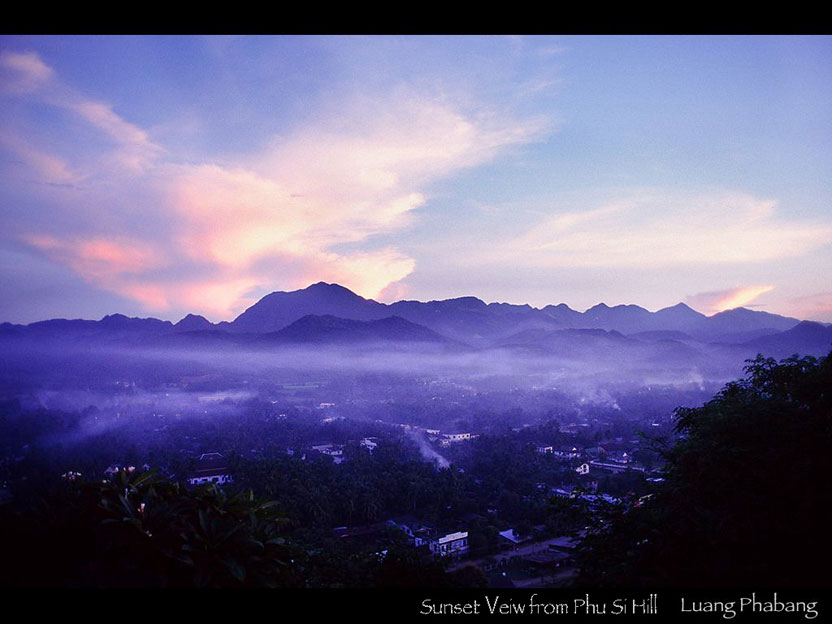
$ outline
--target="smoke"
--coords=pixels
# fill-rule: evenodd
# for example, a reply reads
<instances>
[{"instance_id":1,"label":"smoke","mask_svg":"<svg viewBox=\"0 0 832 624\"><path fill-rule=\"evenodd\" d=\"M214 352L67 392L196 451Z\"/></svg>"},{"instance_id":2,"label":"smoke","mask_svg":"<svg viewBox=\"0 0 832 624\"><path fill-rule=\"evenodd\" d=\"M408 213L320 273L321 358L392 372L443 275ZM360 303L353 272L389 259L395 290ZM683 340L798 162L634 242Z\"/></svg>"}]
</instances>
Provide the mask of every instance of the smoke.
<instances>
[{"instance_id":1,"label":"smoke","mask_svg":"<svg viewBox=\"0 0 832 624\"><path fill-rule=\"evenodd\" d=\"M412 430L408 432L410 438L414 440L418 446L422 457L427 461L435 464L440 468L447 468L451 465L449 461L432 447L425 438L423 433Z\"/></svg>"}]
</instances>

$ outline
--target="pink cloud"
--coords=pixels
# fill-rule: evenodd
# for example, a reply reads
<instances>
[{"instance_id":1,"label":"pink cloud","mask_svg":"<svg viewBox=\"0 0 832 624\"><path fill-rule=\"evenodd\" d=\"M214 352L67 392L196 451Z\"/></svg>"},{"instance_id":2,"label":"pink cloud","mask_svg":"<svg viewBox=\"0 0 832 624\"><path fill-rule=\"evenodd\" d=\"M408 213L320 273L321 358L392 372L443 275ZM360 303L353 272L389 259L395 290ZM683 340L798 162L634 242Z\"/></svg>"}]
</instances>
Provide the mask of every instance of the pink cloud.
<instances>
[{"instance_id":1,"label":"pink cloud","mask_svg":"<svg viewBox=\"0 0 832 624\"><path fill-rule=\"evenodd\" d=\"M238 313L250 302L248 292L303 286L322 280L340 283L367 297L376 297L408 276L416 268L413 257L380 239L412 224L417 210L429 200L426 189L432 182L489 161L513 147L537 139L546 129L540 120L520 120L463 109L455 103L418 92L400 91L379 96L339 99L337 106L311 114L307 125L269 143L263 150L222 162L178 163L162 160L167 153L143 129L118 115L110 104L89 98L62 82L36 55L7 61L40 83L29 97L74 113L92 133L103 133L115 144L112 152L83 161L84 179L90 179L83 197L88 206L99 206L107 218L78 225L91 233L76 238L42 231L26 239L33 247L97 285L137 300L149 311L187 308L222 316ZM51 179L70 180L74 172L59 158L32 147L28 161ZM137 235L136 216L138 212L162 227L152 235ZM140 189L141 204L134 199L130 189ZM123 196L113 195L113 188L124 189Z\"/></svg>"},{"instance_id":2,"label":"pink cloud","mask_svg":"<svg viewBox=\"0 0 832 624\"><path fill-rule=\"evenodd\" d=\"M401 282L395 282L390 284L389 284L379 292L377 300L382 302L389 303L404 300L410 292L410 288L408 285Z\"/></svg>"},{"instance_id":3,"label":"pink cloud","mask_svg":"<svg viewBox=\"0 0 832 624\"><path fill-rule=\"evenodd\" d=\"M753 304L760 296L774 290L774 286L768 285L761 286L746 286L723 290L707 292L689 296L686 301L690 306L707 314L713 314L723 311Z\"/></svg>"},{"instance_id":4,"label":"pink cloud","mask_svg":"<svg viewBox=\"0 0 832 624\"><path fill-rule=\"evenodd\" d=\"M85 279L105 286L126 275L142 273L163 266L164 262L160 254L144 242L126 239L111 240L98 238L92 239L62 239L49 235L25 235L23 240L58 262L69 266Z\"/></svg>"},{"instance_id":5,"label":"pink cloud","mask_svg":"<svg viewBox=\"0 0 832 624\"><path fill-rule=\"evenodd\" d=\"M0 145L14 154L28 166L36 171L40 179L48 183L65 184L79 182L83 177L72 171L67 161L60 157L35 148L26 141L10 131L4 131L0 136Z\"/></svg>"},{"instance_id":6,"label":"pink cloud","mask_svg":"<svg viewBox=\"0 0 832 624\"><path fill-rule=\"evenodd\" d=\"M122 283L113 285L112 289L119 294L129 297L136 300L141 303L144 308L149 311L161 311L170 308L169 296L161 286L154 284L142 284Z\"/></svg>"},{"instance_id":7,"label":"pink cloud","mask_svg":"<svg viewBox=\"0 0 832 624\"><path fill-rule=\"evenodd\" d=\"M199 310L213 318L223 320L256 302L253 298L245 296L247 292L258 285L258 280L248 277L237 279L221 279L205 281L198 281L181 285L174 285L178 292L171 293L180 305L185 305L188 309Z\"/></svg>"},{"instance_id":8,"label":"pink cloud","mask_svg":"<svg viewBox=\"0 0 832 624\"><path fill-rule=\"evenodd\" d=\"M3 90L17 94L34 92L48 82L54 75L53 70L41 60L35 52L23 52L3 51L0 55L0 67L5 71L2 82Z\"/></svg>"}]
</instances>

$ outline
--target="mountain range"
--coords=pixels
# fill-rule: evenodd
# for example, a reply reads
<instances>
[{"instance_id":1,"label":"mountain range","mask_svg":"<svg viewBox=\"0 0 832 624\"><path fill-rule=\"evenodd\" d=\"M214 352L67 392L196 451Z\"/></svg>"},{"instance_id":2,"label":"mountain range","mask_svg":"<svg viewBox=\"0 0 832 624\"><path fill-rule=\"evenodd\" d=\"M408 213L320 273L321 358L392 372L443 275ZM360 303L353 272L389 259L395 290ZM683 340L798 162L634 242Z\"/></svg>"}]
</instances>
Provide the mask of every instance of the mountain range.
<instances>
[{"instance_id":1,"label":"mountain range","mask_svg":"<svg viewBox=\"0 0 832 624\"><path fill-rule=\"evenodd\" d=\"M129 318L120 314L107 315L99 321L55 319L24 325L0 324L0 339L26 338L78 342L105 340L141 344L244 344L264 349L271 345L380 342L389 343L425 343L474 349L501 348L544 350L580 349L582 345L605 343L611 350L629 343L676 345L682 358L683 347L701 343L740 347L778 356L795 354L824 355L832 348L832 326L744 308L731 309L707 317L682 303L653 312L638 306L598 304L581 313L562 303L541 308L503 303L486 303L474 296L424 302L409 300L386 304L363 298L340 285L320 282L300 290L267 294L232 321L213 324L200 315L189 314L176 324L153 318Z\"/></svg>"}]
</instances>

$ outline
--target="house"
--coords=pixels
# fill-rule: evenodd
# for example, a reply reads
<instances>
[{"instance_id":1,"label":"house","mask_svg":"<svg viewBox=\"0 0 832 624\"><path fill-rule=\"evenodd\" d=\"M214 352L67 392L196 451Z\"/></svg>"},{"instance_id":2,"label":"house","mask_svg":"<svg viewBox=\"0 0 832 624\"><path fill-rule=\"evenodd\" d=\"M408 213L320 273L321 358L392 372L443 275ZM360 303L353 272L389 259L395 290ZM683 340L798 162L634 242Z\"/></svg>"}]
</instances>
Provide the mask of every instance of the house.
<instances>
[{"instance_id":1,"label":"house","mask_svg":"<svg viewBox=\"0 0 832 624\"><path fill-rule=\"evenodd\" d=\"M380 549L382 544L386 541L386 537L389 527L387 522L378 522L372 524L353 527L340 526L333 529L334 536L340 540L359 546L375 549Z\"/></svg>"},{"instance_id":2,"label":"house","mask_svg":"<svg viewBox=\"0 0 832 624\"><path fill-rule=\"evenodd\" d=\"M610 461L593 460L589 462L590 467L602 470L616 474L626 471L628 469L628 465L610 460Z\"/></svg>"},{"instance_id":3,"label":"house","mask_svg":"<svg viewBox=\"0 0 832 624\"><path fill-rule=\"evenodd\" d=\"M378 445L377 438L363 438L360 443L360 446L368 449L371 454Z\"/></svg>"},{"instance_id":4,"label":"house","mask_svg":"<svg viewBox=\"0 0 832 624\"><path fill-rule=\"evenodd\" d=\"M500 536L515 546L522 543L529 541L532 537L530 535L522 536L518 533L512 528L507 530L499 532Z\"/></svg>"},{"instance_id":5,"label":"house","mask_svg":"<svg viewBox=\"0 0 832 624\"><path fill-rule=\"evenodd\" d=\"M200 485L208 483L214 483L220 485L234 481L228 471L226 459L219 453L215 452L210 452L202 454L196 464L196 468L188 479L188 483L192 485Z\"/></svg>"},{"instance_id":6,"label":"house","mask_svg":"<svg viewBox=\"0 0 832 624\"><path fill-rule=\"evenodd\" d=\"M576 549L580 542L580 538L566 535L568 536L561 536L547 541L548 547L551 550L557 550L562 552L571 553L575 552Z\"/></svg>"},{"instance_id":7,"label":"house","mask_svg":"<svg viewBox=\"0 0 832 624\"><path fill-rule=\"evenodd\" d=\"M560 458L565 459L575 459L581 457L581 452L574 446L563 446L553 451L554 455Z\"/></svg>"},{"instance_id":8,"label":"house","mask_svg":"<svg viewBox=\"0 0 832 624\"><path fill-rule=\"evenodd\" d=\"M343 445L333 444L324 444L320 445L313 445L311 448L315 451L333 458L334 463L339 464L345 460L343 453L344 448Z\"/></svg>"},{"instance_id":9,"label":"house","mask_svg":"<svg viewBox=\"0 0 832 624\"><path fill-rule=\"evenodd\" d=\"M429 543L430 528L414 518L407 516L389 519L386 523L404 532L409 538L409 540L414 547L419 547Z\"/></svg>"},{"instance_id":10,"label":"house","mask_svg":"<svg viewBox=\"0 0 832 624\"><path fill-rule=\"evenodd\" d=\"M451 533L430 541L429 548L432 553L441 557L455 557L460 556L468 552L469 547L468 542L468 531Z\"/></svg>"}]
</instances>

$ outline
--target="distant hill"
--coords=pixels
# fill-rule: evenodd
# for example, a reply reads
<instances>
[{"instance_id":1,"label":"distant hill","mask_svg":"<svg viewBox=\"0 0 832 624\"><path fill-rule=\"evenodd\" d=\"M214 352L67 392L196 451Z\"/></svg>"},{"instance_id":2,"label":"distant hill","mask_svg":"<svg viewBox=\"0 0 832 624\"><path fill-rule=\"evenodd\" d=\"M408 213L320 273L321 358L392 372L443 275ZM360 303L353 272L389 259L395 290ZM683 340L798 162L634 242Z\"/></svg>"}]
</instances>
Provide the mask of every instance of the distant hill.
<instances>
[{"instance_id":1,"label":"distant hill","mask_svg":"<svg viewBox=\"0 0 832 624\"><path fill-rule=\"evenodd\" d=\"M426 302L407 300L386 304L363 298L341 285L321 282L292 292L277 291L265 296L232 321L213 324L200 315L189 314L175 324L153 318L129 318L120 314L107 315L99 321L56 319L24 325L0 324L0 337L3 341L54 340L58 344L116 344L209 347L214 344L229 348L254 344L338 341L344 343L372 340L403 343L408 341L461 343L474 348L508 347L544 352L585 350L612 353L615 348L642 349L645 344L664 342L663 351L684 354L683 344L706 343L721 345L734 354L753 348L801 351L804 347L816 352L825 342L824 326L798 328L798 319L742 308L722 312L708 317L681 303L653 312L636 305L596 305L581 313L562 303L538 309L526 304L488 303L472 296ZM583 330L597 330L611 334L587 333ZM567 330L575 332L570 334L552 333Z\"/></svg>"},{"instance_id":2,"label":"distant hill","mask_svg":"<svg viewBox=\"0 0 832 624\"><path fill-rule=\"evenodd\" d=\"M214 325L201 315L189 314L174 325L174 330L179 332L200 331L208 331L214 329Z\"/></svg>"},{"instance_id":3,"label":"distant hill","mask_svg":"<svg viewBox=\"0 0 832 624\"><path fill-rule=\"evenodd\" d=\"M832 349L832 326L826 326L819 323L808 321L802 321L792 328L782 332L757 338L746 343L742 346L761 352L770 357L781 358L788 357L795 354L817 356L826 356Z\"/></svg>"},{"instance_id":4,"label":"distant hill","mask_svg":"<svg viewBox=\"0 0 832 624\"><path fill-rule=\"evenodd\" d=\"M694 337L711 341L730 341L734 335L757 330L766 330L785 331L792 328L800 322L798 319L786 317L762 311L756 311L745 308L737 308L721 312L706 318L705 322L693 332Z\"/></svg>"},{"instance_id":5,"label":"distant hill","mask_svg":"<svg viewBox=\"0 0 832 624\"><path fill-rule=\"evenodd\" d=\"M377 320L390 315L385 305L361 297L339 285L320 282L301 290L289 292L274 292L265 296L237 317L228 327L230 331L250 333L267 333L277 331L308 315L327 316L357 320Z\"/></svg>"},{"instance_id":6,"label":"distant hill","mask_svg":"<svg viewBox=\"0 0 832 624\"><path fill-rule=\"evenodd\" d=\"M297 344L322 343L347 344L384 342L397 343L422 343L451 344L450 340L425 327L408 321L400 317L394 316L372 321L359 321L340 318L330 315L306 315L283 329L264 335L259 342L263 344Z\"/></svg>"}]
</instances>

